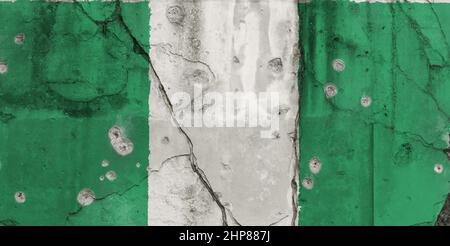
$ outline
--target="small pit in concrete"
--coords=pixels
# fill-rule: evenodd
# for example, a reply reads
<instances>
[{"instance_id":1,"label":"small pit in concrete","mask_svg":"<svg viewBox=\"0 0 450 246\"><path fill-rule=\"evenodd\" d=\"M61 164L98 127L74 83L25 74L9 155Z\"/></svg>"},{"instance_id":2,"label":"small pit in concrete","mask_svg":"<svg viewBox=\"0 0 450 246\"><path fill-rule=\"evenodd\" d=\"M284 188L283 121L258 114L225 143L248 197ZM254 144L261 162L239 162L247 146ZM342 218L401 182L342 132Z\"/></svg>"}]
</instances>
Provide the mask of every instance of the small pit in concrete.
<instances>
[{"instance_id":1,"label":"small pit in concrete","mask_svg":"<svg viewBox=\"0 0 450 246\"><path fill-rule=\"evenodd\" d=\"M341 59L335 59L334 61L333 59L332 65L333 69L337 72L341 72L345 70L345 62Z\"/></svg>"},{"instance_id":2,"label":"small pit in concrete","mask_svg":"<svg viewBox=\"0 0 450 246\"><path fill-rule=\"evenodd\" d=\"M330 98L336 96L338 92L338 90L336 86L337 85L335 85L331 83L324 85L324 91L325 93L327 98Z\"/></svg>"},{"instance_id":3,"label":"small pit in concrete","mask_svg":"<svg viewBox=\"0 0 450 246\"><path fill-rule=\"evenodd\" d=\"M24 192L20 191L19 191L15 193L15 201L18 203L24 203L26 201L26 197Z\"/></svg>"},{"instance_id":4,"label":"small pit in concrete","mask_svg":"<svg viewBox=\"0 0 450 246\"><path fill-rule=\"evenodd\" d=\"M85 206L91 205L94 201L95 199L95 195L93 191L91 189L85 188L78 193L77 200L80 205Z\"/></svg>"}]
</instances>

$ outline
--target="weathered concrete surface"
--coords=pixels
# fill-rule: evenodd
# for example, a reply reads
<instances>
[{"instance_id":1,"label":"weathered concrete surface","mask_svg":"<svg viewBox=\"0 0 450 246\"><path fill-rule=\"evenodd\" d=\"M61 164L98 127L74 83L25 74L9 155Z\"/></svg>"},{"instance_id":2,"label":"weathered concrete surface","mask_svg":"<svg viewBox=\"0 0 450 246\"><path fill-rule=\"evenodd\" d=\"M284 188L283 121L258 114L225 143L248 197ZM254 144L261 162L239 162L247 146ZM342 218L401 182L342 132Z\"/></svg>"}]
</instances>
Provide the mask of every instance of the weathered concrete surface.
<instances>
[{"instance_id":1,"label":"weathered concrete surface","mask_svg":"<svg viewBox=\"0 0 450 246\"><path fill-rule=\"evenodd\" d=\"M450 18L450 4L410 3L398 1L385 1L381 3L353 3L349 1L314 1L300 5L299 11L301 27L301 79L300 166L301 179L304 184L300 190L300 206L299 219L300 225L434 225L449 192L450 166L448 155L450 124L450 103L448 95L450 88L450 27L444 23ZM314 174L315 158L320 159L321 171ZM336 59L343 60L345 68L336 63ZM445 214L438 219L445 219Z\"/></svg>"},{"instance_id":2,"label":"weathered concrete surface","mask_svg":"<svg viewBox=\"0 0 450 246\"><path fill-rule=\"evenodd\" d=\"M152 87L149 101L150 113L150 156L148 225L296 225L297 203L296 164L296 119L298 108L297 72L298 18L296 1L282 0L264 0L224 1L205 0L197 1L154 0L149 2L152 10L151 23L151 59L156 73L152 78ZM169 100L178 92L183 91L192 94L194 83L202 84L205 92L218 92L221 96L228 92L253 92L274 91L280 94L280 125L279 131L270 133L274 136L266 140L260 136L260 128L217 127L213 128L202 127L198 128L176 127L171 124L171 115L179 113L175 102ZM218 105L204 105L211 109Z\"/></svg>"},{"instance_id":3,"label":"weathered concrete surface","mask_svg":"<svg viewBox=\"0 0 450 246\"><path fill-rule=\"evenodd\" d=\"M449 195L446 200L442 209L438 216L438 217L435 223L436 226L450 226L450 195Z\"/></svg>"},{"instance_id":4,"label":"weathered concrete surface","mask_svg":"<svg viewBox=\"0 0 450 246\"><path fill-rule=\"evenodd\" d=\"M147 3L125 4L118 5L114 2L48 3L41 1L0 2L0 63L7 64L7 71L0 74L0 225L145 225L147 221L147 197L148 121L148 104L149 86L147 61L134 51L134 45L130 32L143 46L148 48L149 27L148 22L150 12ZM132 152L122 156L115 151L107 132L114 126L119 126L123 131L119 143L130 141L134 144ZM137 161L143 164L139 169L136 165Z\"/></svg>"}]
</instances>

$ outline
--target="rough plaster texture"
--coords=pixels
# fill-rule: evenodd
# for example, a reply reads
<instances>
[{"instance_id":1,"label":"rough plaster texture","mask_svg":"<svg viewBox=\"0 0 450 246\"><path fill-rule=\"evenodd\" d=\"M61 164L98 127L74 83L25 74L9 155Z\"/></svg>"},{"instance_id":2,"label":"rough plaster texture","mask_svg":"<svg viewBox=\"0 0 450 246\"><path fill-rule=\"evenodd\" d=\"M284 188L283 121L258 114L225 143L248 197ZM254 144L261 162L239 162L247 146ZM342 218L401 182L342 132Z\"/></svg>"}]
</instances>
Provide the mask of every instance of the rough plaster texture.
<instances>
[{"instance_id":1,"label":"rough plaster texture","mask_svg":"<svg viewBox=\"0 0 450 246\"><path fill-rule=\"evenodd\" d=\"M441 3L412 3L387 1L375 3L355 3L351 1L316 1L300 5L301 70L300 75L301 108L300 121L300 179L303 185L300 189L300 202L299 225L434 225L449 192L449 157L450 107L448 94L450 90L449 68L450 54L450 30L446 24L450 16L450 5ZM447 222L448 202L438 220ZM314 158L320 159L321 173L315 173ZM337 59L344 61L345 69L337 63Z\"/></svg>"},{"instance_id":2,"label":"rough plaster texture","mask_svg":"<svg viewBox=\"0 0 450 246\"><path fill-rule=\"evenodd\" d=\"M155 1L150 2L152 11L151 22L151 57L157 77L152 76L152 87L149 101L150 113L150 149L149 200L148 209L150 225L295 225L297 209L296 166L296 119L298 107L297 72L298 18L296 1L275 0L241 1L217 1L213 0L191 1ZM255 92L272 91L280 93L280 127L279 132L273 132L273 137L268 139L260 138L260 128L227 128L223 127L211 128L202 127L198 128L174 127L171 123L171 112L167 104L174 93L182 91L192 94L192 83L201 83L205 92Z\"/></svg>"},{"instance_id":3,"label":"rough plaster texture","mask_svg":"<svg viewBox=\"0 0 450 246\"><path fill-rule=\"evenodd\" d=\"M147 161L149 153L148 146L148 97L149 93L148 62L134 50L133 36L143 46L148 48L149 25L149 9L147 3L121 4L112 2L54 3L39 1L0 2L0 22L5 23L0 26L0 62L7 64L7 72L0 75L0 225L147 225ZM132 142L134 146L131 153L120 155L113 147L107 131L114 126L120 126L123 131L120 139L112 143ZM18 43L14 41L18 34L23 34L24 40ZM103 160L108 160L108 166L102 165ZM137 162L143 165L139 168L135 167Z\"/></svg>"},{"instance_id":4,"label":"rough plaster texture","mask_svg":"<svg viewBox=\"0 0 450 246\"><path fill-rule=\"evenodd\" d=\"M450 18L448 0L431 1L351 1L299 0L300 6L297 13L296 1L272 0L223 1L219 0L187 1L153 0L151 61L149 57L149 3L125 5L109 1L93 2L62 0L39 2L0 0L0 20L9 24L0 26L0 225L199 225L297 225L297 145L301 145L299 225L449 225L448 164L450 158L448 93L450 32L444 21ZM175 93L183 91L192 94L193 83L203 84L205 92L253 91L278 91L282 95L281 126L271 139L261 139L259 128L187 128L171 124L173 115L181 112L170 99ZM296 61L301 63L299 77L302 95L300 123L298 113ZM118 139L107 135L114 125L124 130ZM147 70L150 64L152 91L149 99ZM300 144L296 139L298 122L301 126ZM149 155L150 161L147 186L146 160ZM124 142L129 147L131 141L133 148L121 150ZM200 105L213 110L215 105ZM297 53L298 31L301 39ZM150 156L148 145L150 127Z\"/></svg>"}]
</instances>

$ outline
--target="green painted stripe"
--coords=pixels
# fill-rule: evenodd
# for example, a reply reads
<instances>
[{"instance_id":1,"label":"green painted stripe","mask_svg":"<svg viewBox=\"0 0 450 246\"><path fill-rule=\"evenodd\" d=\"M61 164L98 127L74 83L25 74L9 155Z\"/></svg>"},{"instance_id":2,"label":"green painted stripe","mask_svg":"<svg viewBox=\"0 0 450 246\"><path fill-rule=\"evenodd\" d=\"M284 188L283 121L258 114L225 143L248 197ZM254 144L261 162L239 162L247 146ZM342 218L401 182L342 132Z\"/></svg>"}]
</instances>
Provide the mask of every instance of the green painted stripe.
<instances>
[{"instance_id":1,"label":"green painted stripe","mask_svg":"<svg viewBox=\"0 0 450 246\"><path fill-rule=\"evenodd\" d=\"M69 3L52 3L19 1L15 3L0 2L0 23L7 23L0 26L0 61L8 65L8 71L0 76L0 223L26 225L147 225L147 198L146 165L149 153L148 146L148 97L149 93L148 64L140 55L135 53L132 40L116 17L119 12L132 33L142 45L148 48L149 27L148 22L150 13L148 3L122 4L118 10L114 3L97 2ZM118 124L125 129L127 136L135 145L132 154L122 157L113 150L108 138L108 128ZM94 191L97 199L92 205L81 208L77 201L77 193L84 188L89 188ZM98 180L109 170L114 170L119 177L114 182ZM14 195L17 191L25 192L26 203L15 203ZM25 42L21 45L15 44L14 37L20 33L25 33ZM101 166L102 160L108 160L110 164L107 168ZM140 168L135 167L138 161L142 164Z\"/></svg>"},{"instance_id":2,"label":"green painted stripe","mask_svg":"<svg viewBox=\"0 0 450 246\"><path fill-rule=\"evenodd\" d=\"M450 18L450 5L351 3L347 1L314 1L310 4L300 4L299 9L301 21L301 46L304 56L301 62L304 66L301 81L300 166L301 180L311 176L315 186L311 190L300 188L299 225L433 225L449 191L450 163L443 151L448 145L450 101L448 94L450 90L449 58L450 28L444 22ZM314 156L319 157L322 163L321 173L315 175L310 172L309 161ZM324 87L328 82L337 85L338 92L335 97L325 98ZM345 70L340 72L333 71L332 62L336 57L345 61ZM362 106L360 100L365 95L372 97L372 105L366 108ZM441 163L445 171L439 175L433 170L436 163Z\"/></svg>"}]
</instances>

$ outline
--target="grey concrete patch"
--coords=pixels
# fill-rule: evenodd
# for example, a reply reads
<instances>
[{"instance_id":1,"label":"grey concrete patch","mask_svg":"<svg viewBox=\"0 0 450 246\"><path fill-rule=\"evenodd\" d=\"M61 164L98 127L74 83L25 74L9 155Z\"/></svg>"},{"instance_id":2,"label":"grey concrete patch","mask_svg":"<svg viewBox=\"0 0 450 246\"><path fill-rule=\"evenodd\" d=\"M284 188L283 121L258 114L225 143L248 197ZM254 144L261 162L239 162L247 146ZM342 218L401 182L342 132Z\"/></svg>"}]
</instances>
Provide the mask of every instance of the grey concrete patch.
<instances>
[{"instance_id":1,"label":"grey concrete patch","mask_svg":"<svg viewBox=\"0 0 450 246\"><path fill-rule=\"evenodd\" d=\"M296 150L298 99L297 79L298 59L298 25L297 0L254 0L226 1L208 0L196 1L154 0L149 2L152 10L151 23L151 60L155 70L149 101L150 111L150 149L148 223L154 225L296 225L297 205L297 155ZM273 138L261 138L261 127L243 127L189 128L172 124L173 105L178 102L166 101L176 92L186 92L195 97L192 91L194 84L201 84L204 92L215 92L222 94L229 92L278 92L280 96L279 130L272 132ZM201 110L217 107L213 104L193 109ZM161 84L153 82L160 80Z\"/></svg>"}]
</instances>

